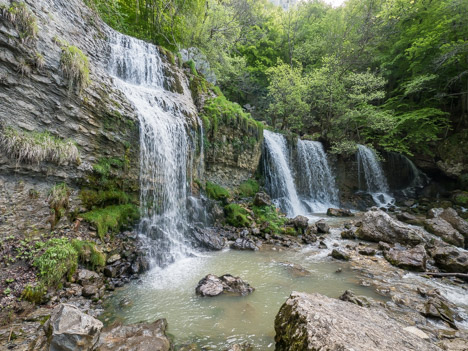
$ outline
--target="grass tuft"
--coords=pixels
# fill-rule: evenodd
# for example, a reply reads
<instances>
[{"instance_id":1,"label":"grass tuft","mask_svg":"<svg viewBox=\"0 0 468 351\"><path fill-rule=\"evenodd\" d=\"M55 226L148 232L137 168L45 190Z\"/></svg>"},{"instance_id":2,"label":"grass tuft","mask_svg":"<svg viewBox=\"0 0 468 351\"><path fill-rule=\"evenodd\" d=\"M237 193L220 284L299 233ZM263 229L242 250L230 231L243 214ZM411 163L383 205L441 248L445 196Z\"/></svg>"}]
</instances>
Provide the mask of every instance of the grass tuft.
<instances>
[{"instance_id":1,"label":"grass tuft","mask_svg":"<svg viewBox=\"0 0 468 351\"><path fill-rule=\"evenodd\" d=\"M230 194L228 190L214 183L207 181L205 189L207 194L209 198L216 200L225 201L230 197Z\"/></svg>"},{"instance_id":2,"label":"grass tuft","mask_svg":"<svg viewBox=\"0 0 468 351\"><path fill-rule=\"evenodd\" d=\"M7 127L0 131L0 147L9 156L15 158L18 163L24 162L27 163L35 163L39 164L44 161L48 161L60 165L72 163L79 164L81 163L79 152L75 143L71 140L64 140L57 137L53 136L48 132L31 132L19 131L10 127Z\"/></svg>"},{"instance_id":3,"label":"grass tuft","mask_svg":"<svg viewBox=\"0 0 468 351\"><path fill-rule=\"evenodd\" d=\"M70 90L75 84L77 86L80 92L87 87L90 83L90 77L89 62L88 58L79 48L75 46L71 46L66 43L62 43L62 47L61 48L62 52L60 61L62 69L65 75L69 80L69 86Z\"/></svg>"},{"instance_id":4,"label":"grass tuft","mask_svg":"<svg viewBox=\"0 0 468 351\"><path fill-rule=\"evenodd\" d=\"M83 264L89 267L94 270L98 267L104 267L106 263L106 255L98 249L94 243L90 241L85 241L74 239L72 242L72 247L77 251L79 261Z\"/></svg>"},{"instance_id":5,"label":"grass tuft","mask_svg":"<svg viewBox=\"0 0 468 351\"><path fill-rule=\"evenodd\" d=\"M139 218L139 210L134 204L125 204L123 205L115 205L97 209L84 213L82 216L85 220L93 224L97 227L98 235L102 240L109 230L112 232L116 232L125 226Z\"/></svg>"},{"instance_id":6,"label":"grass tuft","mask_svg":"<svg viewBox=\"0 0 468 351\"><path fill-rule=\"evenodd\" d=\"M246 181L242 183L241 183L238 189L238 192L241 197L253 197L259 190L259 186L258 182L253 179L250 179Z\"/></svg>"},{"instance_id":7,"label":"grass tuft","mask_svg":"<svg viewBox=\"0 0 468 351\"><path fill-rule=\"evenodd\" d=\"M2 11L2 15L8 19L12 23L18 31L23 42L27 42L29 40L36 40L38 33L38 29L36 17L34 15L24 2L15 2L8 8L4 8Z\"/></svg>"}]
</instances>

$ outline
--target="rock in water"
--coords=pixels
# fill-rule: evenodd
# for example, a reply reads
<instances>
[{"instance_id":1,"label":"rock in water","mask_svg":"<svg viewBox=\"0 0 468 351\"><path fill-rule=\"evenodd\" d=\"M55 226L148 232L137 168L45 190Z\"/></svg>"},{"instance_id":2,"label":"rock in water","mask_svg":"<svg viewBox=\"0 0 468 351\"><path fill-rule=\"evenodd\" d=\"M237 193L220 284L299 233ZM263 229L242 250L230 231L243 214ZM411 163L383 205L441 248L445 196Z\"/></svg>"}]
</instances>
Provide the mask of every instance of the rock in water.
<instances>
[{"instance_id":1,"label":"rock in water","mask_svg":"<svg viewBox=\"0 0 468 351\"><path fill-rule=\"evenodd\" d=\"M276 341L276 351L334 350L347 351L353 350L358 351L385 351L408 350L441 351L438 347L433 345L421 338L406 330L405 326L392 319L380 311L366 308L347 302L329 298L319 294L309 294L293 292L289 298L281 308L275 319Z\"/></svg>"},{"instance_id":2,"label":"rock in water","mask_svg":"<svg viewBox=\"0 0 468 351\"><path fill-rule=\"evenodd\" d=\"M352 212L348 209L344 209L328 208L327 211L327 216L338 217L351 217L353 216Z\"/></svg>"},{"instance_id":3,"label":"rock in water","mask_svg":"<svg viewBox=\"0 0 468 351\"><path fill-rule=\"evenodd\" d=\"M220 277L210 274L200 280L195 290L197 295L213 297L222 294L236 295L245 296L253 292L255 289L249 285L249 284L238 277L235 277L229 274L226 274Z\"/></svg>"},{"instance_id":4,"label":"rock in water","mask_svg":"<svg viewBox=\"0 0 468 351\"><path fill-rule=\"evenodd\" d=\"M230 245L231 249L238 250L250 250L255 251L259 249L255 242L251 239L247 238L237 238L235 242Z\"/></svg>"},{"instance_id":5,"label":"rock in water","mask_svg":"<svg viewBox=\"0 0 468 351\"><path fill-rule=\"evenodd\" d=\"M293 225L296 229L301 230L303 230L307 228L308 226L308 221L309 221L307 217L300 215L299 215L289 220L289 224Z\"/></svg>"},{"instance_id":6,"label":"rock in water","mask_svg":"<svg viewBox=\"0 0 468 351\"><path fill-rule=\"evenodd\" d=\"M115 326L107 328L103 331L99 340L99 351L169 351L171 348L170 341L166 335L167 323L165 319L160 319L152 323L140 323L132 325L120 326Z\"/></svg>"},{"instance_id":7,"label":"rock in water","mask_svg":"<svg viewBox=\"0 0 468 351\"><path fill-rule=\"evenodd\" d=\"M317 229L318 233L329 233L330 228L328 224L322 219L316 222L315 221L315 225Z\"/></svg>"},{"instance_id":8,"label":"rock in water","mask_svg":"<svg viewBox=\"0 0 468 351\"><path fill-rule=\"evenodd\" d=\"M331 255L334 258L340 260L350 261L350 257L347 253L340 249L333 249Z\"/></svg>"},{"instance_id":9,"label":"rock in water","mask_svg":"<svg viewBox=\"0 0 468 351\"><path fill-rule=\"evenodd\" d=\"M75 306L67 304L61 304L55 308L49 320L44 326L47 336L49 336L50 344L49 351L88 351L95 350L103 326L102 322L82 312Z\"/></svg>"},{"instance_id":10,"label":"rock in water","mask_svg":"<svg viewBox=\"0 0 468 351\"><path fill-rule=\"evenodd\" d=\"M382 210L372 210L365 213L362 219L362 224L356 232L356 236L360 239L375 242L380 242L380 241L393 244L397 243L415 246L426 241L426 236L428 235L423 229L411 227L401 222L394 219Z\"/></svg>"},{"instance_id":11,"label":"rock in water","mask_svg":"<svg viewBox=\"0 0 468 351\"><path fill-rule=\"evenodd\" d=\"M211 250L222 250L225 246L225 239L220 236L216 231L216 229L212 228L202 228L196 227L192 232L192 238L195 240L199 247L204 248Z\"/></svg>"},{"instance_id":12,"label":"rock in water","mask_svg":"<svg viewBox=\"0 0 468 351\"><path fill-rule=\"evenodd\" d=\"M427 258L426 251L423 245L419 245L413 248L408 249L398 246L394 247L389 250L384 250L384 256L391 264L400 268L415 271L425 271Z\"/></svg>"}]
</instances>

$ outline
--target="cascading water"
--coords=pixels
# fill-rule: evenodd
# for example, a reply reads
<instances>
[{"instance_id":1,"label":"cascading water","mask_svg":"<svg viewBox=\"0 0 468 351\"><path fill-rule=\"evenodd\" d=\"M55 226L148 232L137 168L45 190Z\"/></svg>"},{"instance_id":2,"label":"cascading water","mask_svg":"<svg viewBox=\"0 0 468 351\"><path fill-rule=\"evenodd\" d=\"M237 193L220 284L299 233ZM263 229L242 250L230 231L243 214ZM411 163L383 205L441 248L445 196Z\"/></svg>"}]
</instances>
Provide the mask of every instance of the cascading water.
<instances>
[{"instance_id":1,"label":"cascading water","mask_svg":"<svg viewBox=\"0 0 468 351\"><path fill-rule=\"evenodd\" d=\"M297 178L298 190L311 212L326 212L328 208L336 206L339 202L338 195L338 191L336 186L334 177L330 168L328 162L323 146L320 142L314 141L310 141L298 140L297 147L298 158L297 167L298 165Z\"/></svg>"},{"instance_id":2,"label":"cascading water","mask_svg":"<svg viewBox=\"0 0 468 351\"><path fill-rule=\"evenodd\" d=\"M389 193L389 189L387 181L379 161L374 151L371 149L363 145L358 145L357 159L358 169L359 188L362 190L367 191L372 197L374 201L378 206L383 207L389 206L394 202L394 198ZM362 177L365 181L365 189L362 185Z\"/></svg>"},{"instance_id":3,"label":"cascading water","mask_svg":"<svg viewBox=\"0 0 468 351\"><path fill-rule=\"evenodd\" d=\"M140 202L142 218L139 231L151 241L150 250L154 263L164 265L190 253L191 249L186 235L189 225L186 212L190 166L194 147L189 133L188 116L196 116L196 109L185 85L183 94L174 93L164 88L163 62L157 47L139 40L114 32L110 38L111 54L108 69L118 87L136 107L140 122Z\"/></svg>"},{"instance_id":4,"label":"cascading water","mask_svg":"<svg viewBox=\"0 0 468 351\"><path fill-rule=\"evenodd\" d=\"M264 137L266 152L264 156L265 163L264 167L265 171L266 187L273 199L276 205L282 209L290 218L300 214L305 214L306 211L301 202L298 195L291 170L288 154L287 142L283 135L264 130Z\"/></svg>"}]
</instances>

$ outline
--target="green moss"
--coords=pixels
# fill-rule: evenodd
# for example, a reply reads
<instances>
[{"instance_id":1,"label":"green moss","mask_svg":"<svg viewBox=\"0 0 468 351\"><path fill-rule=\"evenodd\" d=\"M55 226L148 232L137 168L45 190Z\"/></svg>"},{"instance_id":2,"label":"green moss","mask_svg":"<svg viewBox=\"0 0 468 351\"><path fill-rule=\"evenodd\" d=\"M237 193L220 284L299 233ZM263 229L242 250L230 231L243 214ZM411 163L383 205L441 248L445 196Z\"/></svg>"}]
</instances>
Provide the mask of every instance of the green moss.
<instances>
[{"instance_id":1,"label":"green moss","mask_svg":"<svg viewBox=\"0 0 468 351\"><path fill-rule=\"evenodd\" d=\"M28 284L24 289L21 295L22 299L23 299L30 302L34 304L40 304L42 301L47 291L46 287L42 284L37 284L39 285L33 286Z\"/></svg>"},{"instance_id":2,"label":"green moss","mask_svg":"<svg viewBox=\"0 0 468 351\"><path fill-rule=\"evenodd\" d=\"M79 196L84 206L88 209L92 209L98 207L103 207L111 205L115 205L126 204L130 202L130 196L126 193L120 190L112 189L114 190L95 190L85 189L81 191Z\"/></svg>"},{"instance_id":3,"label":"green moss","mask_svg":"<svg viewBox=\"0 0 468 351\"><path fill-rule=\"evenodd\" d=\"M118 231L130 223L135 221L139 216L138 208L132 204L126 204L122 205L115 205L97 209L84 213L82 216L85 220L93 224L97 227L99 237L102 239L109 231L114 232Z\"/></svg>"},{"instance_id":4,"label":"green moss","mask_svg":"<svg viewBox=\"0 0 468 351\"><path fill-rule=\"evenodd\" d=\"M191 74L195 76L198 76L198 71L197 73L195 62L192 60L190 60L186 62L187 65L190 69Z\"/></svg>"},{"instance_id":5,"label":"green moss","mask_svg":"<svg viewBox=\"0 0 468 351\"><path fill-rule=\"evenodd\" d=\"M227 200L230 196L230 194L228 190L218 185L211 182L206 182L205 190L209 198L216 200L220 200L223 201Z\"/></svg>"},{"instance_id":6,"label":"green moss","mask_svg":"<svg viewBox=\"0 0 468 351\"><path fill-rule=\"evenodd\" d=\"M226 206L225 205L224 210L226 223L235 227L250 227L252 221L248 217L249 215L246 209L237 204L230 204Z\"/></svg>"},{"instance_id":7,"label":"green moss","mask_svg":"<svg viewBox=\"0 0 468 351\"><path fill-rule=\"evenodd\" d=\"M106 262L106 255L98 249L96 247L95 243L89 241L85 241L74 239L71 244L78 254L79 261L83 264L89 267L94 270L98 267L104 267Z\"/></svg>"},{"instance_id":8,"label":"green moss","mask_svg":"<svg viewBox=\"0 0 468 351\"><path fill-rule=\"evenodd\" d=\"M453 199L454 203L460 206L468 206L468 192L464 192L453 195Z\"/></svg>"},{"instance_id":9,"label":"green moss","mask_svg":"<svg viewBox=\"0 0 468 351\"><path fill-rule=\"evenodd\" d=\"M77 86L80 92L87 87L90 83L90 76L89 61L87 57L79 48L75 46L71 46L66 43L61 47L62 52L60 60L62 70L69 80L70 89L75 85Z\"/></svg>"},{"instance_id":10,"label":"green moss","mask_svg":"<svg viewBox=\"0 0 468 351\"><path fill-rule=\"evenodd\" d=\"M97 163L93 165L93 170L97 173L102 176L107 177L110 175L111 171L113 168L118 169L123 169L126 165L126 161L119 158L111 157L103 157L99 159Z\"/></svg>"},{"instance_id":11,"label":"green moss","mask_svg":"<svg viewBox=\"0 0 468 351\"><path fill-rule=\"evenodd\" d=\"M56 287L66 275L69 280L78 267L78 254L67 238L62 238L60 239L51 239L46 244L46 249L44 253L34 260L34 266L38 268L40 280L41 279L45 286L49 286Z\"/></svg>"},{"instance_id":12,"label":"green moss","mask_svg":"<svg viewBox=\"0 0 468 351\"><path fill-rule=\"evenodd\" d=\"M253 206L252 209L255 215L256 221L260 226L266 228L262 230L266 233L277 234L284 233L284 225L287 221L286 217L280 215L275 206Z\"/></svg>"},{"instance_id":13,"label":"green moss","mask_svg":"<svg viewBox=\"0 0 468 351\"><path fill-rule=\"evenodd\" d=\"M250 179L240 184L238 191L239 195L243 197L253 197L259 190L259 185L257 181L253 179Z\"/></svg>"}]
</instances>

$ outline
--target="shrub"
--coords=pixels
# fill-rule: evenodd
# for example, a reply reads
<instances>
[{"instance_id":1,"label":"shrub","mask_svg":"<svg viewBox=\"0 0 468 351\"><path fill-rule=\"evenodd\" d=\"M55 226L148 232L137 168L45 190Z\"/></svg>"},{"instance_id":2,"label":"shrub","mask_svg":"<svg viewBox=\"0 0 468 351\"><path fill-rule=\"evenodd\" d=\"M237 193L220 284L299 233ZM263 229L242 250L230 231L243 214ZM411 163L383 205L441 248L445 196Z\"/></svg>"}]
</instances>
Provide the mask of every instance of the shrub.
<instances>
[{"instance_id":1,"label":"shrub","mask_svg":"<svg viewBox=\"0 0 468 351\"><path fill-rule=\"evenodd\" d=\"M259 190L259 185L257 181L252 179L250 179L240 184L238 191L240 196L245 197L253 197Z\"/></svg>"},{"instance_id":2,"label":"shrub","mask_svg":"<svg viewBox=\"0 0 468 351\"><path fill-rule=\"evenodd\" d=\"M280 215L277 210L275 206L271 206L253 206L252 209L255 215L257 223L263 226L266 229L263 229L264 232L274 234L279 234L285 232L283 227L287 220L286 217Z\"/></svg>"},{"instance_id":3,"label":"shrub","mask_svg":"<svg viewBox=\"0 0 468 351\"><path fill-rule=\"evenodd\" d=\"M97 227L98 234L101 239L107 234L109 230L116 232L131 222L135 221L139 216L138 208L132 204L126 204L122 205L115 205L97 209L84 213L82 216L85 220L93 224Z\"/></svg>"},{"instance_id":4,"label":"shrub","mask_svg":"<svg viewBox=\"0 0 468 351\"><path fill-rule=\"evenodd\" d=\"M77 86L80 92L88 86L90 82L90 78L89 61L87 57L79 48L75 46L71 46L66 43L64 43L61 48L62 52L60 61L62 69L65 75L69 80L69 86L70 90L75 84Z\"/></svg>"},{"instance_id":5,"label":"shrub","mask_svg":"<svg viewBox=\"0 0 468 351\"><path fill-rule=\"evenodd\" d=\"M79 152L75 144L72 140L64 140L57 137L53 136L48 132L31 132L19 131L10 127L5 127L0 134L0 147L11 157L15 158L17 162L35 163L39 164L44 161L48 161L60 165L70 163L81 164Z\"/></svg>"},{"instance_id":6,"label":"shrub","mask_svg":"<svg viewBox=\"0 0 468 351\"><path fill-rule=\"evenodd\" d=\"M79 261L83 264L88 266L93 270L98 267L103 267L106 263L106 255L98 249L94 243L90 241L85 241L74 239L72 242L72 246L76 251L78 255Z\"/></svg>"},{"instance_id":7,"label":"shrub","mask_svg":"<svg viewBox=\"0 0 468 351\"><path fill-rule=\"evenodd\" d=\"M24 2L15 2L7 9L5 8L2 12L3 16L7 18L15 27L18 31L22 40L26 41L29 39L33 40L37 38L38 32L37 20L31 10L27 6Z\"/></svg>"},{"instance_id":8,"label":"shrub","mask_svg":"<svg viewBox=\"0 0 468 351\"><path fill-rule=\"evenodd\" d=\"M45 63L45 59L43 55L39 52L35 52L34 59L34 63L35 65L38 70L42 70L44 67Z\"/></svg>"},{"instance_id":9,"label":"shrub","mask_svg":"<svg viewBox=\"0 0 468 351\"><path fill-rule=\"evenodd\" d=\"M230 194L228 190L218 185L208 181L205 188L207 194L209 198L216 200L220 200L223 201L227 200L230 196Z\"/></svg>"},{"instance_id":10,"label":"shrub","mask_svg":"<svg viewBox=\"0 0 468 351\"><path fill-rule=\"evenodd\" d=\"M34 261L34 266L38 267L40 280L47 286L57 286L65 276L69 280L78 267L78 256L76 251L67 238L62 238L60 239L52 239L47 242L45 252Z\"/></svg>"},{"instance_id":11,"label":"shrub","mask_svg":"<svg viewBox=\"0 0 468 351\"><path fill-rule=\"evenodd\" d=\"M235 227L248 227L251 225L252 221L248 218L249 214L244 208L237 204L230 204L226 206L225 205L224 210L226 223Z\"/></svg>"}]
</instances>

